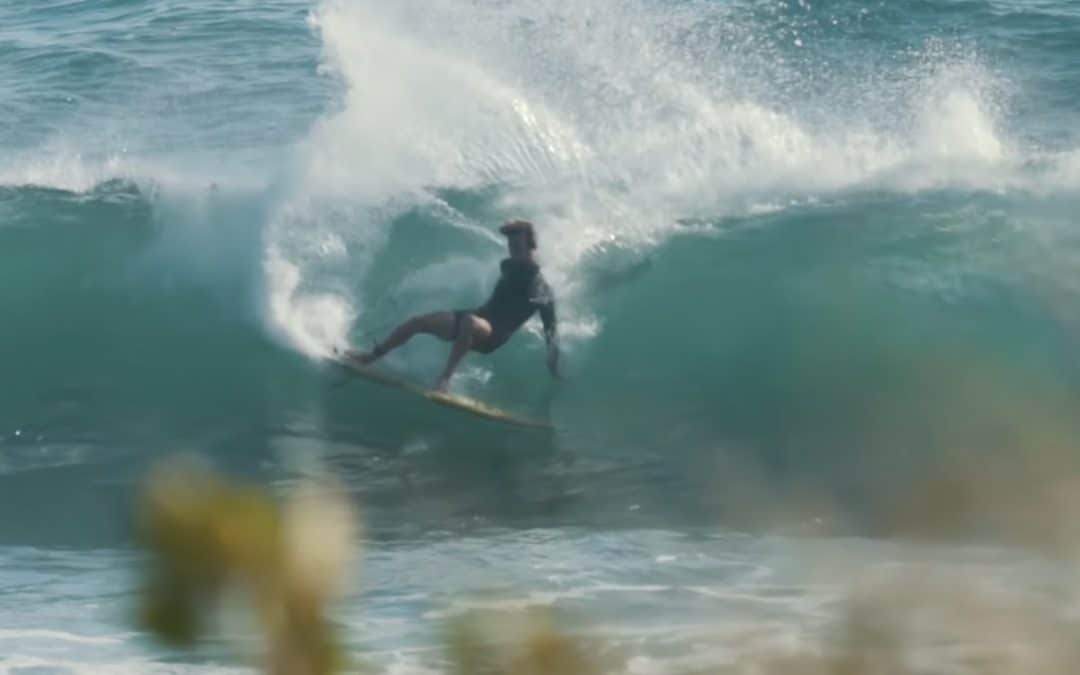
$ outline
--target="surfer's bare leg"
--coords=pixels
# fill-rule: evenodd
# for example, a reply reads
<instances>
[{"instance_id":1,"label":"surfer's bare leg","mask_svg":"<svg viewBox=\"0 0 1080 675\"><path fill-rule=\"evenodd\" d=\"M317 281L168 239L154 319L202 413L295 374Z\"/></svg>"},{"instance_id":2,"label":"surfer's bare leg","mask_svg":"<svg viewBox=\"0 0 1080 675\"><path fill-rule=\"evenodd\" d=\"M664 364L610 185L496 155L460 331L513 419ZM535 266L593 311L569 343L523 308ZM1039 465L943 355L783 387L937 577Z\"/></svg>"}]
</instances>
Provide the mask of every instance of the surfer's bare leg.
<instances>
[{"instance_id":1,"label":"surfer's bare leg","mask_svg":"<svg viewBox=\"0 0 1080 675\"><path fill-rule=\"evenodd\" d=\"M492 331L490 323L484 319L472 314L464 314L461 318L457 336L453 343L444 371L435 386L435 391L446 392L450 379L464 356L472 347L476 343L490 338Z\"/></svg>"},{"instance_id":2,"label":"surfer's bare leg","mask_svg":"<svg viewBox=\"0 0 1080 675\"><path fill-rule=\"evenodd\" d=\"M375 361L408 342L411 338L420 333L432 335L446 341L454 340L454 314L450 312L436 312L411 318L400 325L382 342L377 344L374 350L367 352L350 352L350 356L362 364L368 364Z\"/></svg>"}]
</instances>

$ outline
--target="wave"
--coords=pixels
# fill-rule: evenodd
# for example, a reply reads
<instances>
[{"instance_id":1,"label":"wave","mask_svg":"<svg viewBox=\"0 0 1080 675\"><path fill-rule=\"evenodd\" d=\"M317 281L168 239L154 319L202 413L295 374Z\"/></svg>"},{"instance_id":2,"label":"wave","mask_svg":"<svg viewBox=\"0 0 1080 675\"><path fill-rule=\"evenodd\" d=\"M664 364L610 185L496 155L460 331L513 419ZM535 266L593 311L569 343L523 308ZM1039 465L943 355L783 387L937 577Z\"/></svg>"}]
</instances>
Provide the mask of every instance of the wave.
<instances>
[{"instance_id":1,"label":"wave","mask_svg":"<svg viewBox=\"0 0 1080 675\"><path fill-rule=\"evenodd\" d=\"M1022 150L1006 133L1007 82L988 68L973 49L928 38L923 48L868 71L797 59L798 48L761 39L772 28L809 30L789 17L760 17L738 8L627 3L614 12L593 3L484 3L466 8L453 3L397 4L323 2L310 17L322 40L324 71L339 79L343 91L338 109L320 120L300 147L287 195L267 224L273 252L265 261L270 285L306 309L276 311L295 346L313 355L345 340L342 329L351 315L363 326L367 309L392 288L378 287L307 298L295 288L328 277L348 259L353 279L377 265L393 224L404 212L427 211L447 230L472 232L467 255L490 261L498 254L490 235L492 222L511 216L531 217L542 225L545 262L579 326L597 323L587 298L578 297L582 269L591 258L645 255L690 220L743 216L786 205L876 190L913 193L945 189L1075 194L1064 158L1051 158L1046 172L1031 168L1048 158ZM448 265L438 285L483 285L477 275ZM493 195L486 203L460 206L445 198L444 190ZM803 77L820 77L833 88L815 93L788 84ZM310 316L312 311L332 314L333 329Z\"/></svg>"},{"instance_id":2,"label":"wave","mask_svg":"<svg viewBox=\"0 0 1080 675\"><path fill-rule=\"evenodd\" d=\"M536 1L508 4L322 2L309 17L322 45L322 75L339 83L340 95L299 141L276 150L262 171L237 167L217 148L190 162L82 152L61 142L0 166L1 306L20 328L0 336L0 354L11 385L0 391L3 427L40 431L161 427L184 440L236 419L323 438L351 426L375 446L501 447L522 441L480 431L371 387L329 388L332 371L316 364L333 346L374 340L408 313L479 302L490 287L503 249L493 227L507 217L527 217L539 223L543 262L560 298L570 378L560 385L545 381L539 337L531 328L491 359L471 359L457 386L510 407L551 415L559 431L547 444L602 455L670 459L668 470L704 493L717 472L681 457L720 450L756 456L778 475L827 475L852 490L870 473L897 469L890 457L931 456L944 446L976 444L976 431L958 423L992 408L1007 429L1041 420L1064 434L1080 380L1073 362L1078 282L1069 228L1077 200L1077 150L1018 142L1007 80L974 50L928 37L920 48L844 65L825 60L831 24L728 5ZM420 340L393 358L393 366L422 381L436 372L446 348ZM73 437L56 447L84 447Z\"/></svg>"}]
</instances>

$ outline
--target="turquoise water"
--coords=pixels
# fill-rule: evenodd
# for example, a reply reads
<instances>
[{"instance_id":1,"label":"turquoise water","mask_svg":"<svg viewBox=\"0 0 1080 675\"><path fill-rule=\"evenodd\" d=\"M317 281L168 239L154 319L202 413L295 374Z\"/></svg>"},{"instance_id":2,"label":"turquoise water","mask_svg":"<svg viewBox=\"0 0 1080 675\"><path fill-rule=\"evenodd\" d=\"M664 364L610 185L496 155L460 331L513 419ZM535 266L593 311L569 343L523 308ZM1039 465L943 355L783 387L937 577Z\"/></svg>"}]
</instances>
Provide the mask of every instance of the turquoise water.
<instances>
[{"instance_id":1,"label":"turquoise water","mask_svg":"<svg viewBox=\"0 0 1080 675\"><path fill-rule=\"evenodd\" d=\"M434 625L462 595L489 587L569 610L631 651L631 672L676 672L730 662L713 637L736 623L750 633L794 632L835 614L835 596L786 562L811 550L889 566L915 554L885 541L896 504L959 447L977 476L980 452L1004 449L1032 417L1071 438L1080 389L1076 216L1080 193L1080 8L1066 0L867 2L593 1L437 2L38 1L0 4L0 660L12 672L221 672L221 650L181 660L137 634L126 611L135 559L127 521L132 491L157 457L195 450L229 472L283 487L315 466L342 476L364 510L374 556L342 613L373 662L411 672L433 664ZM481 302L504 254L494 228L511 216L536 221L544 270L559 296L567 378L549 381L535 325L491 358L468 358L453 388L553 422L552 434L512 432L360 382L347 382L321 359L335 345L371 342L409 313ZM418 339L390 362L419 381L434 380L446 346ZM811 494L815 505L775 533L769 506ZM986 561L970 562L993 579L1022 573L1010 553ZM427 573L446 559L461 567L437 586ZM765 612L775 585L792 601ZM846 539L784 539L793 531ZM931 556L967 561L965 548ZM637 615L669 620L663 632Z\"/></svg>"}]
</instances>

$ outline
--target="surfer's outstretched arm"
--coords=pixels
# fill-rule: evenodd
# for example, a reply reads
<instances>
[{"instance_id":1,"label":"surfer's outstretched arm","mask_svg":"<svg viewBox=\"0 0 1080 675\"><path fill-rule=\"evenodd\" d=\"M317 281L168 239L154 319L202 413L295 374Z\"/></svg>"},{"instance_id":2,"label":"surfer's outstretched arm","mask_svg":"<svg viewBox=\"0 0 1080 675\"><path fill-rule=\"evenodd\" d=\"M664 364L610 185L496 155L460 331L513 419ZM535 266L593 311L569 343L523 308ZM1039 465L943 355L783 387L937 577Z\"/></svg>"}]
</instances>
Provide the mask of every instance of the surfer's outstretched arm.
<instances>
[{"instance_id":1,"label":"surfer's outstretched arm","mask_svg":"<svg viewBox=\"0 0 1080 675\"><path fill-rule=\"evenodd\" d=\"M540 313L547 349L547 366L553 377L559 377L559 370L558 366L560 353L559 349L557 329L557 323L554 302L552 301L540 307Z\"/></svg>"}]
</instances>

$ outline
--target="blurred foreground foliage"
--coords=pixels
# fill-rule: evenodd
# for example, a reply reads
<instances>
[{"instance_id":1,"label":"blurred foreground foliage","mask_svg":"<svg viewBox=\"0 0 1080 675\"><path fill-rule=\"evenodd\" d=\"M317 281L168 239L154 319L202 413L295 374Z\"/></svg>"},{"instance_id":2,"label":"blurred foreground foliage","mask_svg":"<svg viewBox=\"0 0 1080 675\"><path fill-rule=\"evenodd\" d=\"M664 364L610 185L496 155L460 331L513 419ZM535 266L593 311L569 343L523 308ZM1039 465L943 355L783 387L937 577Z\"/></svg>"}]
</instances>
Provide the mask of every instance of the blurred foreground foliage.
<instances>
[{"instance_id":1,"label":"blurred foreground foliage","mask_svg":"<svg viewBox=\"0 0 1080 675\"><path fill-rule=\"evenodd\" d=\"M200 640L222 633L221 617L239 612L248 614L261 640L260 669L273 675L328 675L362 669L347 659L336 627L328 616L329 606L341 592L357 542L357 519L338 485L303 484L281 504L264 488L231 482L194 461L176 461L157 469L147 482L137 506L136 519L141 544L152 554L142 595L141 625L161 640L178 647L194 647ZM533 612L513 615L473 613L449 622L447 640L453 672L463 674L539 675L543 673L590 675L598 672L577 640L559 630L554 615Z\"/></svg>"},{"instance_id":2,"label":"blurred foreground foliage","mask_svg":"<svg viewBox=\"0 0 1080 675\"><path fill-rule=\"evenodd\" d=\"M335 627L326 616L326 604L339 594L354 547L355 519L345 498L330 486L303 486L280 505L262 488L228 482L195 462L174 462L156 471L149 480L137 506L137 528L141 542L153 555L143 594L141 624L155 635L176 646L190 646L217 629L218 620L237 603L251 615L264 646L262 657L266 673L298 675L327 675L341 671L347 663Z\"/></svg>"},{"instance_id":3,"label":"blurred foreground foliage","mask_svg":"<svg viewBox=\"0 0 1080 675\"><path fill-rule=\"evenodd\" d=\"M141 626L168 643L190 648L202 639L222 636L222 617L243 612L261 641L253 664L272 675L328 675L367 669L347 658L338 630L327 614L343 590L358 543L358 521L339 485L306 483L279 501L264 488L231 482L195 462L173 462L153 472L140 498L136 517L139 535L150 556L143 595ZM847 589L834 617L826 620L824 630L807 630L802 639L765 649L730 643L731 658L720 665L669 671L737 675L1055 675L1080 671L1080 634L1076 616L1022 589L987 588L979 579L928 563L874 579L837 578L845 573L818 569L822 579ZM632 659L613 655L611 647L566 626L552 610L534 610L474 611L449 621L445 635L445 671L457 675L593 675L610 672L641 672ZM1050 538L1059 545L1061 529ZM936 504L947 512L953 503ZM1036 505L1046 506L1038 493Z\"/></svg>"}]
</instances>

